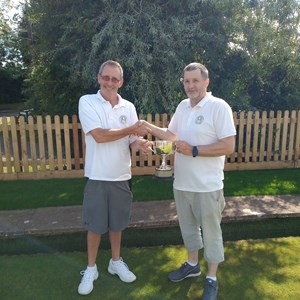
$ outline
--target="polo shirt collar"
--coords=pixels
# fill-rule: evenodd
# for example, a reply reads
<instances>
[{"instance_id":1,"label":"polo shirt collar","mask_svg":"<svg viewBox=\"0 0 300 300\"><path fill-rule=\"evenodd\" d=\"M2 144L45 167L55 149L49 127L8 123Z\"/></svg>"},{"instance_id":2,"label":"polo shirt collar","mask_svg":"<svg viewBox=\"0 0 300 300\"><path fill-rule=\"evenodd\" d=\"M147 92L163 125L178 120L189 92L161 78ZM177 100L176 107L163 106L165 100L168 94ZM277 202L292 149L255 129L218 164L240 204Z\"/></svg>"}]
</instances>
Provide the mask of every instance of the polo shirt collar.
<instances>
[{"instance_id":1,"label":"polo shirt collar","mask_svg":"<svg viewBox=\"0 0 300 300\"><path fill-rule=\"evenodd\" d=\"M212 94L211 92L207 92L205 96L194 108L196 107L197 109L200 108L204 107L206 103L210 101ZM191 108L190 98L188 102L188 107L186 108Z\"/></svg>"},{"instance_id":2,"label":"polo shirt collar","mask_svg":"<svg viewBox=\"0 0 300 300\"><path fill-rule=\"evenodd\" d=\"M116 107L123 107L125 106L125 102L123 98L118 94L117 93L118 101L118 105L117 103ZM100 92L100 90L98 90L97 95L97 96L102 103L107 103L107 100L104 99Z\"/></svg>"}]
</instances>

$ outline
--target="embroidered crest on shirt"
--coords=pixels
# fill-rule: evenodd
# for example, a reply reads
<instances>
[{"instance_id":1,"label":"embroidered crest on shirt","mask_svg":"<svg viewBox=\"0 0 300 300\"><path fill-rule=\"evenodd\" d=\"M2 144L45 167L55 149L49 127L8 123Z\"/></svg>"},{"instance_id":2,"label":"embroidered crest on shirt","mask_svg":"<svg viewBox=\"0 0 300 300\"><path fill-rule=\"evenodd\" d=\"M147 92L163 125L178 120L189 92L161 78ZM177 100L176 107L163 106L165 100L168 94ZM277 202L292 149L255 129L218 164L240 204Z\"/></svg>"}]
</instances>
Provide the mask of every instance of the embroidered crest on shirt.
<instances>
[{"instance_id":1,"label":"embroidered crest on shirt","mask_svg":"<svg viewBox=\"0 0 300 300\"><path fill-rule=\"evenodd\" d=\"M197 124L202 124L204 120L204 116L200 115L196 117L195 122Z\"/></svg>"},{"instance_id":2,"label":"embroidered crest on shirt","mask_svg":"<svg viewBox=\"0 0 300 300\"><path fill-rule=\"evenodd\" d=\"M121 115L119 119L120 123L125 124L126 124L127 118L125 115Z\"/></svg>"}]
</instances>

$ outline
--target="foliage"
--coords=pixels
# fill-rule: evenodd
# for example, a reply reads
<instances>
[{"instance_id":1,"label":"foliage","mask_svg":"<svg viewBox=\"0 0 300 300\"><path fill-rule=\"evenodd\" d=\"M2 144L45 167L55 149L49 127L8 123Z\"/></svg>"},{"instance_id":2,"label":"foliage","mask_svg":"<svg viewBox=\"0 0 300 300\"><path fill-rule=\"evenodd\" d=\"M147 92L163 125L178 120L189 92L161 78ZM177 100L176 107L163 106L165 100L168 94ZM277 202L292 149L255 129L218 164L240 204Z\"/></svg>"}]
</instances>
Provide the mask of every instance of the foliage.
<instances>
[{"instance_id":1,"label":"foliage","mask_svg":"<svg viewBox=\"0 0 300 300\"><path fill-rule=\"evenodd\" d=\"M239 54L239 59L244 61L242 64L229 64L233 67L238 66L242 67L239 73L244 93L246 93L254 110L288 110L300 108L300 89L296 87L300 82L300 37L299 33L300 11L299 1L289 0L280 1L258 0L253 1L241 1L237 7L229 7L228 0L222 3L230 19L229 25L233 26L230 30L232 34L230 41L230 51L234 51L235 55Z\"/></svg>"},{"instance_id":2,"label":"foliage","mask_svg":"<svg viewBox=\"0 0 300 300\"><path fill-rule=\"evenodd\" d=\"M21 95L22 84L24 77L24 71L22 63L22 59L20 51L19 41L15 30L14 29L18 21L19 16L18 13L13 14L11 13L13 6L10 0L1 0L0 4L3 9L0 12L0 103L10 103L19 102L23 100L22 93Z\"/></svg>"},{"instance_id":3,"label":"foliage","mask_svg":"<svg viewBox=\"0 0 300 300\"><path fill-rule=\"evenodd\" d=\"M25 5L23 22L19 28L23 58L28 70L26 82L26 95L37 113L62 114L70 114L77 113L78 98L84 93L93 93L97 90L96 75L99 65L107 59L119 60L125 70L125 84L121 91L122 96L135 103L140 113L172 113L177 105L185 96L179 80L183 67L193 61L200 61L209 68L211 80L210 88L214 94L227 100L234 110L265 109L300 109L299 19L300 15L299 1L295 0L274 1L264 0L212 1L204 0L170 1L154 0L150 1L132 0L123 1L109 0L64 0L60 1L32 0Z\"/></svg>"}]
</instances>

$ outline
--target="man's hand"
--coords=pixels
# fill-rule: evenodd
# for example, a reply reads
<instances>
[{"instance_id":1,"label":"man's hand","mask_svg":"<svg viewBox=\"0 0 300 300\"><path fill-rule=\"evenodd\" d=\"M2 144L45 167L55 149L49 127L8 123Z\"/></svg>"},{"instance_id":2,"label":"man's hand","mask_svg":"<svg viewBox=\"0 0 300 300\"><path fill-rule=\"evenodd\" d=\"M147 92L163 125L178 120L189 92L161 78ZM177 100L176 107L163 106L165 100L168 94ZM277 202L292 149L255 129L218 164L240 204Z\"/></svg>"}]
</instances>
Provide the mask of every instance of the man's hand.
<instances>
[{"instance_id":1,"label":"man's hand","mask_svg":"<svg viewBox=\"0 0 300 300\"><path fill-rule=\"evenodd\" d=\"M133 126L133 134L139 136L144 136L152 132L151 128L147 126L146 122L145 122L141 120L141 121L136 122Z\"/></svg>"},{"instance_id":2,"label":"man's hand","mask_svg":"<svg viewBox=\"0 0 300 300\"><path fill-rule=\"evenodd\" d=\"M143 155L147 155L150 150L152 143L152 142L145 139L140 138L138 139L130 145L132 151L137 151L139 150Z\"/></svg>"},{"instance_id":3,"label":"man's hand","mask_svg":"<svg viewBox=\"0 0 300 300\"><path fill-rule=\"evenodd\" d=\"M176 152L186 155L192 155L193 146L186 142L181 140L177 140L176 142L175 140L175 146Z\"/></svg>"}]
</instances>

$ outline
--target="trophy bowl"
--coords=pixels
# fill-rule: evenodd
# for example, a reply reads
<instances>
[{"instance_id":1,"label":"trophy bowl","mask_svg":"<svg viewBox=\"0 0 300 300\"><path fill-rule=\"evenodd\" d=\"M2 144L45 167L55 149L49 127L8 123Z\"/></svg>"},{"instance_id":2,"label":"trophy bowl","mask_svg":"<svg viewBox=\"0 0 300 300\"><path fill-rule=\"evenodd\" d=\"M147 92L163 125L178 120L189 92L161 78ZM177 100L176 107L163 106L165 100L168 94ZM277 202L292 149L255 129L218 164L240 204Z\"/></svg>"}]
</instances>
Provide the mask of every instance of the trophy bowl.
<instances>
[{"instance_id":1,"label":"trophy bowl","mask_svg":"<svg viewBox=\"0 0 300 300\"><path fill-rule=\"evenodd\" d=\"M173 142L168 140L158 140L153 142L153 152L156 154L161 156L162 160L160 167L155 169L155 177L160 178L171 178L173 174L172 173L172 169L166 162L166 157L171 154L173 153Z\"/></svg>"}]
</instances>

